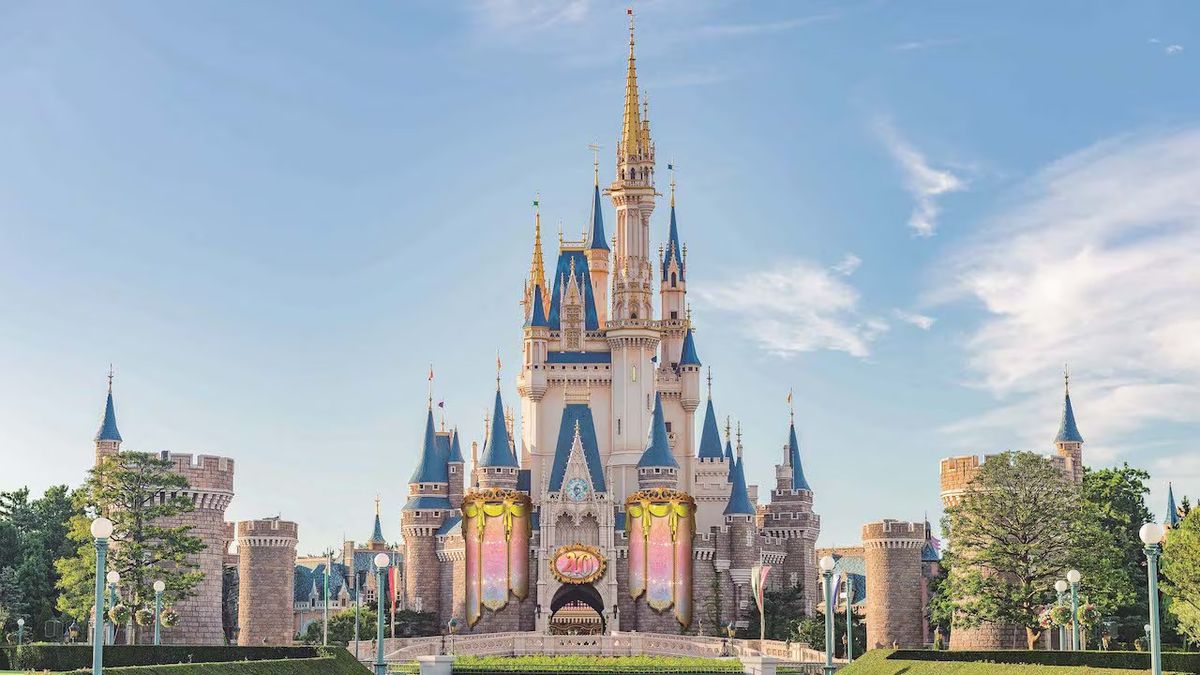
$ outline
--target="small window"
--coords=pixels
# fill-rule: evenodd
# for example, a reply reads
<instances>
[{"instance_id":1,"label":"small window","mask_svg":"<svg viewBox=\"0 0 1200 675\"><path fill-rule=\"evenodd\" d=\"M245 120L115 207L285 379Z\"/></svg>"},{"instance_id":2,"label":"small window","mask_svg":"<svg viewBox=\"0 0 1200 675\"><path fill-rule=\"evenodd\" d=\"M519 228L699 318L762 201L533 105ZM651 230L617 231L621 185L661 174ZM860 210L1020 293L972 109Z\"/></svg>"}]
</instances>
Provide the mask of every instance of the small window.
<instances>
[{"instance_id":1,"label":"small window","mask_svg":"<svg viewBox=\"0 0 1200 675\"><path fill-rule=\"evenodd\" d=\"M669 434L672 430L672 423L670 422L665 422L665 429Z\"/></svg>"},{"instance_id":2,"label":"small window","mask_svg":"<svg viewBox=\"0 0 1200 675\"><path fill-rule=\"evenodd\" d=\"M679 318L678 315L678 311L671 311L670 313L670 317L672 320L676 320Z\"/></svg>"}]
</instances>

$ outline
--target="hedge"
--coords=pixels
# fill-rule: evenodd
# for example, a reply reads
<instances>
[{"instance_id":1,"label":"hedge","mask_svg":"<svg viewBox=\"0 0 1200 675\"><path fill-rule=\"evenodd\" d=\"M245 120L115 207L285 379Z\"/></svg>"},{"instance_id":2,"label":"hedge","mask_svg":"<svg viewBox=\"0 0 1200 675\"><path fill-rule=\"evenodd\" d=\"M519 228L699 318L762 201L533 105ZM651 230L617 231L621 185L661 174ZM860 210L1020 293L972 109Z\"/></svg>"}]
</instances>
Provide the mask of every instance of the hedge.
<instances>
[{"instance_id":1,"label":"hedge","mask_svg":"<svg viewBox=\"0 0 1200 675\"><path fill-rule=\"evenodd\" d=\"M329 649L318 657L293 659L203 663L178 664L105 668L105 673L115 675L366 675L372 672L343 649Z\"/></svg>"},{"instance_id":2,"label":"hedge","mask_svg":"<svg viewBox=\"0 0 1200 675\"><path fill-rule=\"evenodd\" d=\"M111 667L189 663L205 663L313 658L320 656L318 648L309 646L295 647L274 647L256 646L244 647L215 645L171 646L140 646L114 645L104 647L104 666ZM53 644L32 644L19 647L6 647L0 650L0 670L66 671L80 669L90 669L92 661L92 646L84 644L69 645Z\"/></svg>"},{"instance_id":3,"label":"hedge","mask_svg":"<svg viewBox=\"0 0 1200 675\"><path fill-rule=\"evenodd\" d=\"M667 673L686 675L698 675L714 673L743 673L743 667L737 660L693 657L665 657L643 656L613 657L577 656L547 656L536 655L520 657L457 657L452 668L455 675L488 675L494 673L553 673L557 675L594 675L598 673L622 673L632 675Z\"/></svg>"},{"instance_id":4,"label":"hedge","mask_svg":"<svg viewBox=\"0 0 1200 675\"><path fill-rule=\"evenodd\" d=\"M990 662L994 663L1075 666L1130 670L1149 670L1150 656L1149 652L1062 651L1032 651L1010 650L984 651L951 651L897 650L888 655L888 659L919 661L976 662ZM1200 653L1163 652L1163 670L1185 673L1200 673Z\"/></svg>"},{"instance_id":5,"label":"hedge","mask_svg":"<svg viewBox=\"0 0 1200 675\"><path fill-rule=\"evenodd\" d=\"M838 675L948 675L1126 675L1135 672L1128 669L1082 665L1051 665L1020 663L1006 663L960 658L940 660L929 658L904 658L918 654L911 651L896 654L889 650L872 650L839 671ZM986 652L975 652L976 658L985 658L979 654L990 654ZM1147 672L1148 668L1142 667L1138 672ZM923 656L929 652L920 652Z\"/></svg>"}]
</instances>

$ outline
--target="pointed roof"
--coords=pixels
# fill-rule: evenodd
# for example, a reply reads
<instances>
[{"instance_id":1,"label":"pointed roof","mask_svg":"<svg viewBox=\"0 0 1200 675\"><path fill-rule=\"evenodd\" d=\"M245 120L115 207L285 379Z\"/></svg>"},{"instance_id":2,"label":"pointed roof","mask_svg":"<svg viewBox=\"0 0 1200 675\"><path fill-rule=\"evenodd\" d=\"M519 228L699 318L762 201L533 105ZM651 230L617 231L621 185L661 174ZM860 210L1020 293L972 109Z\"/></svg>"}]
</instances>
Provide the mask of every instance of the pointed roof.
<instances>
[{"instance_id":1,"label":"pointed roof","mask_svg":"<svg viewBox=\"0 0 1200 675\"><path fill-rule=\"evenodd\" d=\"M682 366L700 366L701 362L698 356L694 341L693 330L689 327L685 336L681 351L681 356L679 364Z\"/></svg>"},{"instance_id":2,"label":"pointed roof","mask_svg":"<svg viewBox=\"0 0 1200 675\"><path fill-rule=\"evenodd\" d=\"M374 526L372 535L368 542L371 544L381 544L386 543L382 533L382 529L379 505L379 501L377 498L376 503L376 511L374 521Z\"/></svg>"},{"instance_id":3,"label":"pointed roof","mask_svg":"<svg viewBox=\"0 0 1200 675\"><path fill-rule=\"evenodd\" d=\"M788 461L791 468L792 484L792 490L806 490L811 491L803 470L795 427L794 421L789 424Z\"/></svg>"},{"instance_id":4,"label":"pointed roof","mask_svg":"<svg viewBox=\"0 0 1200 675\"><path fill-rule=\"evenodd\" d=\"M637 466L642 467L657 467L678 468L678 464L671 452L662 408L661 393L655 393L655 404L647 446Z\"/></svg>"},{"instance_id":5,"label":"pointed roof","mask_svg":"<svg viewBox=\"0 0 1200 675\"><path fill-rule=\"evenodd\" d=\"M723 513L725 515L755 515L755 509L749 497L744 471L743 459L739 456L733 464L732 472L732 488L729 499Z\"/></svg>"},{"instance_id":6,"label":"pointed roof","mask_svg":"<svg viewBox=\"0 0 1200 675\"><path fill-rule=\"evenodd\" d=\"M723 455L720 441L719 430L715 418L713 403L710 397L707 403L702 429L702 433L698 450L698 457L702 459L721 459Z\"/></svg>"},{"instance_id":7,"label":"pointed roof","mask_svg":"<svg viewBox=\"0 0 1200 675\"><path fill-rule=\"evenodd\" d=\"M453 430L450 443L450 450L448 460L450 462L464 463L465 461L461 448L457 426Z\"/></svg>"},{"instance_id":8,"label":"pointed roof","mask_svg":"<svg viewBox=\"0 0 1200 675\"><path fill-rule=\"evenodd\" d=\"M554 492L561 490L574 443L577 428L585 462L595 492L606 492L603 463L600 457L592 411L588 405L577 403L568 403L564 407L560 423L548 490Z\"/></svg>"},{"instance_id":9,"label":"pointed roof","mask_svg":"<svg viewBox=\"0 0 1200 675\"><path fill-rule=\"evenodd\" d=\"M1065 386L1064 403L1061 421L1059 430L1055 438L1055 443L1068 442L1083 443L1083 439L1077 427L1069 392L1069 380Z\"/></svg>"},{"instance_id":10,"label":"pointed roof","mask_svg":"<svg viewBox=\"0 0 1200 675\"><path fill-rule=\"evenodd\" d=\"M577 287L582 296L584 313L584 330L589 331L600 330L597 310L590 281L590 271L584 251L576 247L562 250L559 255L556 268L547 321L548 327L554 330L561 329L561 304L571 280Z\"/></svg>"},{"instance_id":11,"label":"pointed roof","mask_svg":"<svg viewBox=\"0 0 1200 675\"><path fill-rule=\"evenodd\" d=\"M1173 487L1171 483L1168 484L1167 509L1166 517L1163 523L1171 528L1176 528L1179 524L1180 520L1173 492Z\"/></svg>"},{"instance_id":12,"label":"pointed roof","mask_svg":"<svg viewBox=\"0 0 1200 675\"><path fill-rule=\"evenodd\" d=\"M110 370L108 378L108 389L105 410L103 419L95 437L94 441L115 441L120 442L123 440L117 427L112 390L112 374Z\"/></svg>"},{"instance_id":13,"label":"pointed roof","mask_svg":"<svg viewBox=\"0 0 1200 675\"><path fill-rule=\"evenodd\" d=\"M603 250L608 251L610 248L606 240L601 207L601 198L597 179L597 183L594 187L593 200L586 241L586 248L594 250Z\"/></svg>"},{"instance_id":14,"label":"pointed roof","mask_svg":"<svg viewBox=\"0 0 1200 675\"><path fill-rule=\"evenodd\" d=\"M491 429L480 462L480 466L489 467L520 467L511 445L505 417L505 412L500 391L497 387L495 398L494 409L491 420Z\"/></svg>"},{"instance_id":15,"label":"pointed roof","mask_svg":"<svg viewBox=\"0 0 1200 675\"><path fill-rule=\"evenodd\" d=\"M729 465L727 476L727 480L732 483L734 476L734 471L735 463L731 442L727 433L724 456Z\"/></svg>"},{"instance_id":16,"label":"pointed roof","mask_svg":"<svg viewBox=\"0 0 1200 675\"><path fill-rule=\"evenodd\" d=\"M548 328L549 326L544 309L544 303L542 291L542 287L540 284L535 286L532 301L532 309L529 321L528 326Z\"/></svg>"},{"instance_id":17,"label":"pointed roof","mask_svg":"<svg viewBox=\"0 0 1200 675\"><path fill-rule=\"evenodd\" d=\"M629 49L627 77L621 138L621 151L626 156L639 154L642 131L642 125L640 117L634 47L634 27L632 9L628 17L630 21L629 32Z\"/></svg>"},{"instance_id":18,"label":"pointed roof","mask_svg":"<svg viewBox=\"0 0 1200 675\"><path fill-rule=\"evenodd\" d=\"M662 281L666 281L668 277L668 271L671 261L675 261L679 271L679 281L685 281L685 271L679 237L673 195L670 210L670 220L668 240L661 265L661 271Z\"/></svg>"},{"instance_id":19,"label":"pointed roof","mask_svg":"<svg viewBox=\"0 0 1200 675\"><path fill-rule=\"evenodd\" d=\"M437 438L434 428L432 409L428 409L427 418L420 460L410 479L408 484L427 483L448 483L448 473L445 458L438 447Z\"/></svg>"}]
</instances>

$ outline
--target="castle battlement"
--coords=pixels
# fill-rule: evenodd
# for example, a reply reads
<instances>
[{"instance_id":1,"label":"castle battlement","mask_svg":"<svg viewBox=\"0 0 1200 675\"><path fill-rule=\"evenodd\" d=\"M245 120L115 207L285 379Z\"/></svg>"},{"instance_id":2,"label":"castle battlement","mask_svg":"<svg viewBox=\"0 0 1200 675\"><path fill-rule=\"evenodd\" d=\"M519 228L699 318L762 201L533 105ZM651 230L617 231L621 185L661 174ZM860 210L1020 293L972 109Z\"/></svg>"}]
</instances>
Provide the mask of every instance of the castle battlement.
<instances>
[{"instance_id":1,"label":"castle battlement","mask_svg":"<svg viewBox=\"0 0 1200 675\"><path fill-rule=\"evenodd\" d=\"M234 460L230 458L212 455L196 455L189 453L178 453L162 451L160 457L172 463L172 471L187 479L191 491L233 492Z\"/></svg>"}]
</instances>

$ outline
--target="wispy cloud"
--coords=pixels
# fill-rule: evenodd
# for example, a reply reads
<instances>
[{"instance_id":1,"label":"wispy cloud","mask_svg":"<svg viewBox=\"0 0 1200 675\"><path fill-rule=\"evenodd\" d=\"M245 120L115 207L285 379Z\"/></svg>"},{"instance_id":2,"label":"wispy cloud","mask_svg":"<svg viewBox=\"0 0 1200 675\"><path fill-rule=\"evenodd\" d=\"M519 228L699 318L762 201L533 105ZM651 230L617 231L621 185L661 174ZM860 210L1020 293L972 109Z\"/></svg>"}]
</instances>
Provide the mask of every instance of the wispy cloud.
<instances>
[{"instance_id":1,"label":"wispy cloud","mask_svg":"<svg viewBox=\"0 0 1200 675\"><path fill-rule=\"evenodd\" d=\"M489 28L501 30L515 30L532 32L565 24L576 24L582 22L587 16L592 4L590 0L477 0L471 6L480 21Z\"/></svg>"},{"instance_id":2,"label":"wispy cloud","mask_svg":"<svg viewBox=\"0 0 1200 675\"><path fill-rule=\"evenodd\" d=\"M1184 50L1183 44L1173 43L1171 44L1167 44L1162 47L1164 53L1168 55L1176 55L1182 53ZM1163 45L1163 40L1153 37L1148 40L1148 44L1157 45Z\"/></svg>"},{"instance_id":3,"label":"wispy cloud","mask_svg":"<svg viewBox=\"0 0 1200 675\"><path fill-rule=\"evenodd\" d=\"M891 50L900 52L909 51L917 51L956 44L962 41L962 38L953 37L951 38L933 38L903 42L892 46Z\"/></svg>"},{"instance_id":4,"label":"wispy cloud","mask_svg":"<svg viewBox=\"0 0 1200 675\"><path fill-rule=\"evenodd\" d=\"M944 260L949 295L978 301L987 314L966 344L970 366L980 375L979 384L1005 402L997 410L947 427L951 433L964 434L1031 427L1044 435L1053 431L1061 399L1057 383L1062 362L1072 366L1072 395L1086 432L1106 446L1119 447L1120 436L1147 429L1154 421L1195 422L1200 415L1200 243L1200 133L1200 127L1150 135L1115 138L1062 159L1035 175L1011 206L991 219L982 235Z\"/></svg>"},{"instance_id":5,"label":"wispy cloud","mask_svg":"<svg viewBox=\"0 0 1200 675\"><path fill-rule=\"evenodd\" d=\"M736 23L703 25L694 28L694 34L699 37L737 37L777 33L790 31L817 23L838 18L836 13L820 14L774 21L751 23Z\"/></svg>"},{"instance_id":6,"label":"wispy cloud","mask_svg":"<svg viewBox=\"0 0 1200 675\"><path fill-rule=\"evenodd\" d=\"M935 318L925 315L897 308L893 310L893 315L899 320L917 327L926 331L931 329L936 320Z\"/></svg>"},{"instance_id":7,"label":"wispy cloud","mask_svg":"<svg viewBox=\"0 0 1200 675\"><path fill-rule=\"evenodd\" d=\"M844 276L850 276L862 265L862 259L853 253L846 253L840 261L830 269Z\"/></svg>"},{"instance_id":8,"label":"wispy cloud","mask_svg":"<svg viewBox=\"0 0 1200 675\"><path fill-rule=\"evenodd\" d=\"M827 267L804 260L794 260L765 271L751 272L741 277L697 288L697 293L701 301L718 311L736 315L741 319L747 334L769 353L785 356L820 350L842 351L863 359L870 354L870 344L889 329L886 321L865 314L860 308L860 293L843 279L843 275Z\"/></svg>"},{"instance_id":9,"label":"wispy cloud","mask_svg":"<svg viewBox=\"0 0 1200 675\"><path fill-rule=\"evenodd\" d=\"M922 153L903 137L889 121L881 121L876 124L876 131L895 160L904 172L906 187L916 203L907 223L916 237L932 237L937 229L937 221L941 209L936 200L944 194L964 189L967 182L947 169L934 168Z\"/></svg>"}]
</instances>

